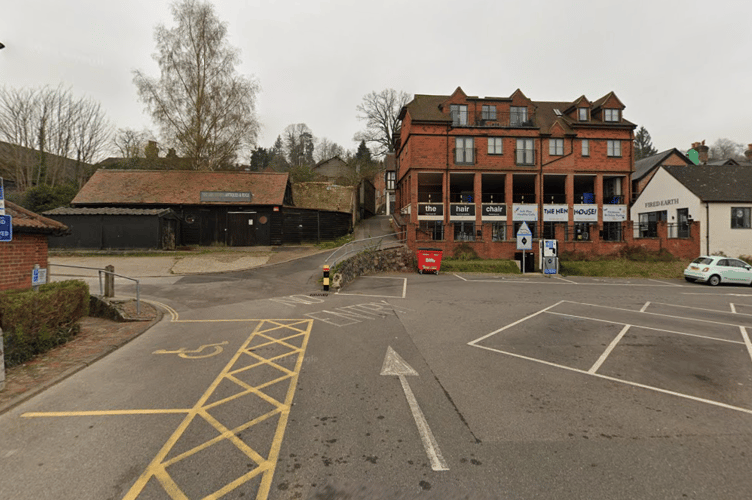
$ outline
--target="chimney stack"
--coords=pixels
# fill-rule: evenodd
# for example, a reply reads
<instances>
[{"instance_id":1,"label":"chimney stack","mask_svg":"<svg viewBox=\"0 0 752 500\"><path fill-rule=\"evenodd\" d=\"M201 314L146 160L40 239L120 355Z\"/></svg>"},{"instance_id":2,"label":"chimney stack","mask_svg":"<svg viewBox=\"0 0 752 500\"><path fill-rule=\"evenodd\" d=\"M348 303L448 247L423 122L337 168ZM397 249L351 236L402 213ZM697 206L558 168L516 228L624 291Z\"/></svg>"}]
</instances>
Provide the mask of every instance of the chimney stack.
<instances>
[{"instance_id":1,"label":"chimney stack","mask_svg":"<svg viewBox=\"0 0 752 500\"><path fill-rule=\"evenodd\" d=\"M744 153L745 156L747 160L748 161L752 162L752 144L748 144L748 148Z\"/></svg>"},{"instance_id":2,"label":"chimney stack","mask_svg":"<svg viewBox=\"0 0 752 500\"><path fill-rule=\"evenodd\" d=\"M698 151L699 161L700 164L707 164L708 158L709 147L705 145L704 139L701 143L697 143L696 150Z\"/></svg>"}]
</instances>

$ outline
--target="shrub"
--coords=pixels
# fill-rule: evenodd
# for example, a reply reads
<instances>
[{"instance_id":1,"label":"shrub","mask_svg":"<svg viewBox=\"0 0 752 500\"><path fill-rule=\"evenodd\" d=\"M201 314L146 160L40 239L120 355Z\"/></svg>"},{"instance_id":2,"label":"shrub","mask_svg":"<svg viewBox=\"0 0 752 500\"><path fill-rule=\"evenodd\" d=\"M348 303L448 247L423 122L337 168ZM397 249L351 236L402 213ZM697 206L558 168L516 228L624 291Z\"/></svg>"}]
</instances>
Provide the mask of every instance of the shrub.
<instances>
[{"instance_id":1,"label":"shrub","mask_svg":"<svg viewBox=\"0 0 752 500\"><path fill-rule=\"evenodd\" d=\"M66 281L41 285L38 292L32 290L10 291L0 294L0 325L3 330L6 363L9 367L25 362L37 355L66 342L79 332L77 321L88 314L89 302L89 294L88 285L81 281Z\"/></svg>"},{"instance_id":2,"label":"shrub","mask_svg":"<svg viewBox=\"0 0 752 500\"><path fill-rule=\"evenodd\" d=\"M462 243L455 248L453 258L459 260L467 261L468 260L478 260L479 258L477 254L473 248L467 243Z\"/></svg>"}]
</instances>

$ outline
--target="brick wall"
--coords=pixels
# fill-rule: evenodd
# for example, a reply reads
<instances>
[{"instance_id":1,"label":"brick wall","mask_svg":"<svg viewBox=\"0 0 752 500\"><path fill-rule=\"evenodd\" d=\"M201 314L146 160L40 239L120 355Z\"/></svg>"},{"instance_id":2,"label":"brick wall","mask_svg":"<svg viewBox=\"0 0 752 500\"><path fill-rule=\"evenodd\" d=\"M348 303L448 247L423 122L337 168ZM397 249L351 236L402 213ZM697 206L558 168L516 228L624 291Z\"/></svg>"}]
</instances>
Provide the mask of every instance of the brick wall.
<instances>
[{"instance_id":1,"label":"brick wall","mask_svg":"<svg viewBox=\"0 0 752 500\"><path fill-rule=\"evenodd\" d=\"M21 234L15 233L11 242L0 242L0 290L23 289L31 288L31 274L35 264L39 264L40 268L48 268L48 241L46 235L32 234Z\"/></svg>"}]
</instances>

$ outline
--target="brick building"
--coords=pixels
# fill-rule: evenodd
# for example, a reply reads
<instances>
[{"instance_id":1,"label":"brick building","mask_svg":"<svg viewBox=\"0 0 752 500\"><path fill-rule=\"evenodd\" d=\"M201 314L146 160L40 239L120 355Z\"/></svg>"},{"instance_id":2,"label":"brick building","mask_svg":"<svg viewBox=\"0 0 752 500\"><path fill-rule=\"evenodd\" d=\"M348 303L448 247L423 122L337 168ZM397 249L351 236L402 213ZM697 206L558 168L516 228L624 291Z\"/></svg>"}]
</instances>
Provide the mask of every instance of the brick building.
<instances>
[{"instance_id":1,"label":"brick building","mask_svg":"<svg viewBox=\"0 0 752 500\"><path fill-rule=\"evenodd\" d=\"M37 263L43 269L48 269L48 235L62 235L68 233L68 228L63 224L34 213L9 201L5 201L6 214L12 216L12 240L8 242L0 242L0 290L24 289L32 287L32 271Z\"/></svg>"},{"instance_id":2,"label":"brick building","mask_svg":"<svg viewBox=\"0 0 752 500\"><path fill-rule=\"evenodd\" d=\"M592 102L584 96L569 102L534 102L517 89L510 97L471 97L458 87L452 95L418 95L400 111L401 129L395 140L397 171L395 222L404 233L411 248L429 245L451 253L459 243L469 243L483 258L513 258L516 251L516 233L524 221L530 227L534 238L557 239L560 244L569 242L566 248L594 254L611 253L631 236L628 214L633 166L633 124L623 117L624 105L613 92Z\"/></svg>"}]
</instances>

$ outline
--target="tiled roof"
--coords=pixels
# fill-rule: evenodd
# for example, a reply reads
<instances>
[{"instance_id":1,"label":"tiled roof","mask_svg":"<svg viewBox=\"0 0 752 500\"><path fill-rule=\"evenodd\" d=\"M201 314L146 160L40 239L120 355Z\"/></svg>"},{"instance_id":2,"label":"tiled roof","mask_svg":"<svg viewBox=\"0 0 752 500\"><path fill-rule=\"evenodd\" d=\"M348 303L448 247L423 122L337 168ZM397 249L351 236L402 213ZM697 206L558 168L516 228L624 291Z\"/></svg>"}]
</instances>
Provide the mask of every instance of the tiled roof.
<instances>
[{"instance_id":1,"label":"tiled roof","mask_svg":"<svg viewBox=\"0 0 752 500\"><path fill-rule=\"evenodd\" d=\"M63 224L59 222L37 214L6 200L5 203L5 212L12 217L12 228L14 233L36 233L62 235L69 233L69 228Z\"/></svg>"},{"instance_id":2,"label":"tiled roof","mask_svg":"<svg viewBox=\"0 0 752 500\"><path fill-rule=\"evenodd\" d=\"M100 169L91 178L72 201L72 205L180 205L283 205L289 174L285 173L230 172L212 172L179 170L159 171L127 170L106 170ZM215 202L201 202L201 191L208 192L251 192L252 196L250 201Z\"/></svg>"},{"instance_id":3,"label":"tiled roof","mask_svg":"<svg viewBox=\"0 0 752 500\"><path fill-rule=\"evenodd\" d=\"M721 165L717 166L701 165L694 166L662 166L665 170L704 202L735 202L752 203L752 167L737 165Z\"/></svg>"},{"instance_id":4,"label":"tiled roof","mask_svg":"<svg viewBox=\"0 0 752 500\"><path fill-rule=\"evenodd\" d=\"M145 216L159 216L174 213L172 209L167 208L149 209L120 208L116 207L107 207L93 208L77 207L73 208L69 207L61 207L42 213L47 216L59 216L63 215L67 216L82 215L122 215Z\"/></svg>"},{"instance_id":5,"label":"tiled roof","mask_svg":"<svg viewBox=\"0 0 752 500\"><path fill-rule=\"evenodd\" d=\"M585 127L594 125L601 126L606 126L610 128L619 127L634 127L634 124L624 119L618 122L604 122L598 121L580 122L565 116L558 116L554 110L563 112L571 108L575 102L579 102L583 96L574 101L555 102L543 101L531 101L536 108L535 113L536 124L543 132L547 132L552 124L558 119L562 121L566 130L572 125ZM451 96L441 95L430 95L416 94L411 102L406 105L401 111L400 118L403 119L408 111L413 120L451 123L452 119L450 114L442 112L440 105L448 100ZM614 93L611 92L592 104L605 102ZM510 98L491 98L487 100L504 101ZM483 100L474 97L467 100Z\"/></svg>"},{"instance_id":6,"label":"tiled roof","mask_svg":"<svg viewBox=\"0 0 752 500\"><path fill-rule=\"evenodd\" d=\"M642 159L635 162L635 170L632 177L633 181L639 180L656 168L669 157L674 153L680 156L688 165L692 164L691 160L678 150L674 148L661 152Z\"/></svg>"}]
</instances>

